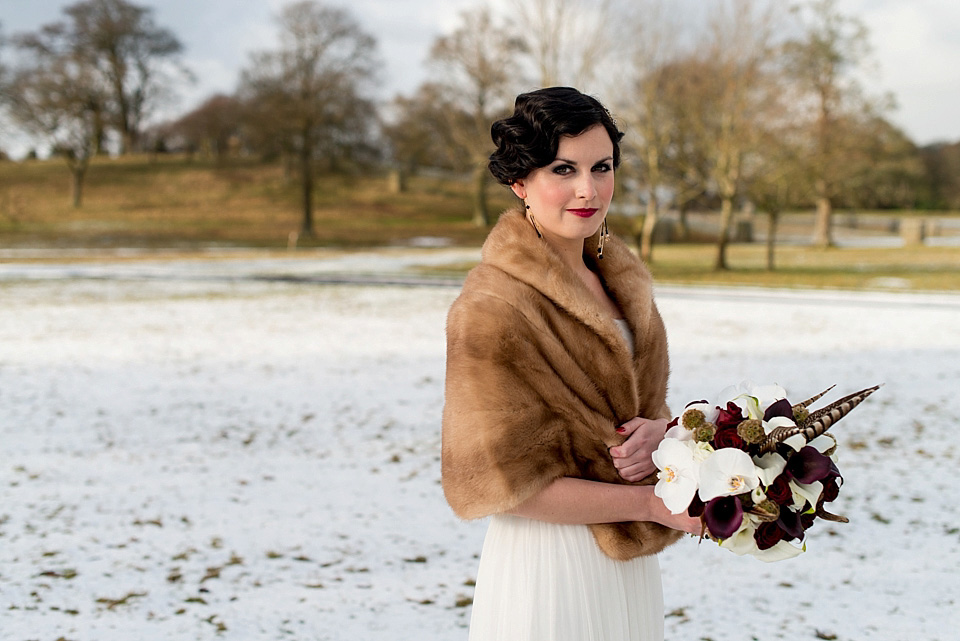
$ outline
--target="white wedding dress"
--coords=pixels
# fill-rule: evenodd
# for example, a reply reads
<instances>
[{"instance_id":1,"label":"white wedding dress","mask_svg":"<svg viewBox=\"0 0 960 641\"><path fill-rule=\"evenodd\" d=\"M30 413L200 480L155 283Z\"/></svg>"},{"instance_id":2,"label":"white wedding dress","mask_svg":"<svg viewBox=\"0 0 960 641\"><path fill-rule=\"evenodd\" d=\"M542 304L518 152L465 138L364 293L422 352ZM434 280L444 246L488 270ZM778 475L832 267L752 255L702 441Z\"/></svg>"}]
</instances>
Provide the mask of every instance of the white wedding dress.
<instances>
[{"instance_id":1,"label":"white wedding dress","mask_svg":"<svg viewBox=\"0 0 960 641\"><path fill-rule=\"evenodd\" d=\"M659 564L656 556L639 557L629 561L616 561L603 554L587 526L554 524L506 514L492 515L482 550L475 591L470 628L469 641L662 641L664 629L663 599ZM632 349L633 339L623 321L618 323Z\"/></svg>"}]
</instances>

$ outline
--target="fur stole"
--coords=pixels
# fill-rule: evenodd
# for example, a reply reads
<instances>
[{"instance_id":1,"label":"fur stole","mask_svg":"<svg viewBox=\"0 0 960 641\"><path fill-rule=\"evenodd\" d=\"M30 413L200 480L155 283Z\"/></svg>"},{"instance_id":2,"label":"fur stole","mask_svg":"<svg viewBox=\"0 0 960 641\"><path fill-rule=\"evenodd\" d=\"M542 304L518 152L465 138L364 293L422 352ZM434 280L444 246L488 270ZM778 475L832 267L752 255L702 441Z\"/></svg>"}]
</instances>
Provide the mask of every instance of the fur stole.
<instances>
[{"instance_id":1,"label":"fur stole","mask_svg":"<svg viewBox=\"0 0 960 641\"><path fill-rule=\"evenodd\" d=\"M512 509L556 479L566 476L623 484L607 450L623 441L615 428L633 417L670 418L665 401L669 369L665 329L653 300L652 280L645 266L622 241L612 237L605 243L603 260L593 261L599 234L585 241L585 256L624 316L635 337L634 357L619 330L579 278L549 245L540 240L520 209L503 213L484 244L481 264L471 271L447 318L447 364L442 433L442 479L446 498L459 517L471 519ZM602 552L617 560L657 553L680 537L680 533L650 521L589 525ZM656 482L653 475L641 483Z\"/></svg>"}]
</instances>

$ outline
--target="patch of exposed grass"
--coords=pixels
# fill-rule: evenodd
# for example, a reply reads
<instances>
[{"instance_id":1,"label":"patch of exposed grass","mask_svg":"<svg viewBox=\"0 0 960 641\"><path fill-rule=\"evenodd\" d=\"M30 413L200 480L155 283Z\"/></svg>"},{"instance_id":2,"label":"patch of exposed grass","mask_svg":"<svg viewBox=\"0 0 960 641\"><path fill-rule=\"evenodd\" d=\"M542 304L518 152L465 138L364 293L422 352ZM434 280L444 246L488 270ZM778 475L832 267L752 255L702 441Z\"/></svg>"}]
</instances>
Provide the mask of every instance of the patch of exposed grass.
<instances>
[{"instance_id":1,"label":"patch of exposed grass","mask_svg":"<svg viewBox=\"0 0 960 641\"><path fill-rule=\"evenodd\" d=\"M81 209L72 208L69 172L60 160L0 163L0 241L7 245L86 246L98 247L121 246L149 247L197 243L225 243L250 246L284 246L291 232L300 230L302 219L300 185L296 178L286 175L283 167L236 159L223 166L179 157L157 157L140 157L95 159L89 170ZM300 246L375 246L403 244L418 236L443 236L455 244L479 244L486 232L470 224L469 181L444 178L412 177L407 192L391 194L386 176L329 175L317 177L314 189L314 238L299 238ZM507 207L512 198L507 191L490 185L491 212Z\"/></svg>"},{"instance_id":2,"label":"patch of exposed grass","mask_svg":"<svg viewBox=\"0 0 960 641\"><path fill-rule=\"evenodd\" d=\"M0 162L0 245L28 247L155 248L191 250L212 244L257 249L286 247L290 233L301 228L300 185L282 166L235 158L224 165L177 156L97 158L89 169L81 210L71 206L69 173L62 161ZM728 249L729 270L714 271L714 245L685 243L656 245L651 268L658 282L710 285L740 285L860 289L960 290L960 247L861 248L848 247L818 250L796 244L776 247L776 271L767 271L763 244L731 244ZM447 177L412 176L404 193L391 193L386 175L324 175L315 180L314 238L298 238L298 246L358 248L408 244L417 237L440 237L453 246L480 246L487 232L471 224L470 180ZM870 226L888 227L900 215L924 214L915 212L868 212L869 218L855 219L841 211L837 220L859 225L857 234L890 233ZM783 233L803 236L810 227L810 213L783 216ZM515 202L508 190L490 185L490 212L498 212ZM464 274L472 263L423 268L426 273ZM630 232L631 220L611 217L612 228L625 238ZM761 232L766 218L757 216Z\"/></svg>"}]
</instances>

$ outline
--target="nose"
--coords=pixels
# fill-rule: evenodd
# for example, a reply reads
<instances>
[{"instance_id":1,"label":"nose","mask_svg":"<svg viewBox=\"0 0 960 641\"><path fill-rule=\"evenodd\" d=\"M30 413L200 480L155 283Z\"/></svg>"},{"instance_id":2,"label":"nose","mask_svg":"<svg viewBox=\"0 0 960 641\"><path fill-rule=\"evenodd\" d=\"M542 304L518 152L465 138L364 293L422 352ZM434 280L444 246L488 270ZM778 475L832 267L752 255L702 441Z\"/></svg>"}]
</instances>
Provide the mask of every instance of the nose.
<instances>
[{"instance_id":1,"label":"nose","mask_svg":"<svg viewBox=\"0 0 960 641\"><path fill-rule=\"evenodd\" d=\"M597 194L597 190L594 177L593 172L587 172L578 181L576 191L576 196L578 199L591 200L595 198Z\"/></svg>"}]
</instances>

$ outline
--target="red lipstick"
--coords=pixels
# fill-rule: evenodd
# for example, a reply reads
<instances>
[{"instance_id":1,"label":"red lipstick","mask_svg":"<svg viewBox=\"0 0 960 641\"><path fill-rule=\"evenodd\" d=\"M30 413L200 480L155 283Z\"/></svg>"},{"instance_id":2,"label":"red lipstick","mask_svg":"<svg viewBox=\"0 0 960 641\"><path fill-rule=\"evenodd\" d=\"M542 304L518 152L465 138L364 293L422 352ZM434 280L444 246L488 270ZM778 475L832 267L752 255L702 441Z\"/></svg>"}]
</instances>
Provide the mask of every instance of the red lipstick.
<instances>
[{"instance_id":1,"label":"red lipstick","mask_svg":"<svg viewBox=\"0 0 960 641\"><path fill-rule=\"evenodd\" d=\"M568 209L567 211L579 217L588 218L595 214L599 210L596 208L585 208L581 209Z\"/></svg>"}]
</instances>

